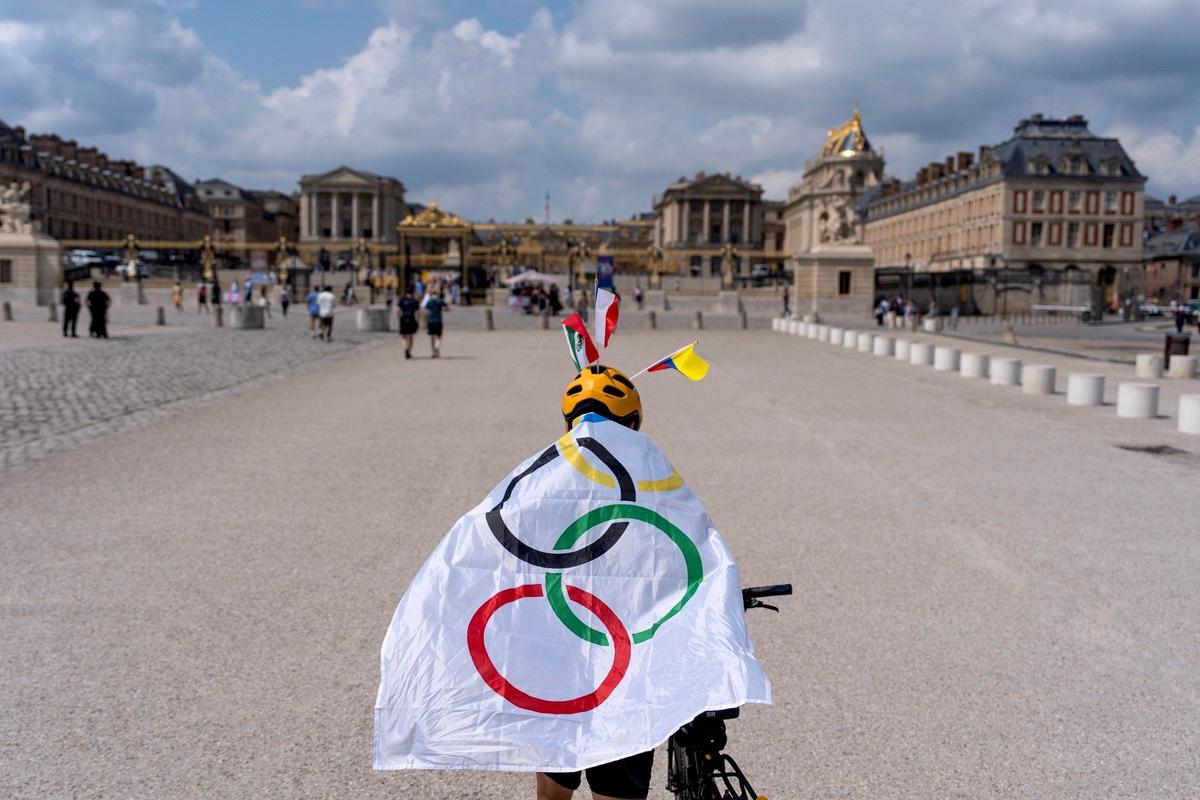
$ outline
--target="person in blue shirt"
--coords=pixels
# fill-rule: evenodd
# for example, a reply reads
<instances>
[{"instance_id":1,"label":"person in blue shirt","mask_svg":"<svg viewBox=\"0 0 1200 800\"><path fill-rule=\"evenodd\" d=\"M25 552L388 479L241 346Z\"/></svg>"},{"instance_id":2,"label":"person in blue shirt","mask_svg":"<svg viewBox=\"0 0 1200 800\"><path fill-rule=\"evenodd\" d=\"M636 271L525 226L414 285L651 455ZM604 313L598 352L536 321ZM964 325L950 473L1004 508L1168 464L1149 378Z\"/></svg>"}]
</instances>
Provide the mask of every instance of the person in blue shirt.
<instances>
[{"instance_id":1,"label":"person in blue shirt","mask_svg":"<svg viewBox=\"0 0 1200 800\"><path fill-rule=\"evenodd\" d=\"M450 309L444 301L444 294L439 291L436 295L426 294L422 304L427 314L426 326L431 339L432 358L439 358L441 341L443 330L443 324L442 313Z\"/></svg>"},{"instance_id":2,"label":"person in blue shirt","mask_svg":"<svg viewBox=\"0 0 1200 800\"><path fill-rule=\"evenodd\" d=\"M316 287L313 287L306 296L305 300L310 318L310 338L316 338L319 333L319 312L318 299L319 293Z\"/></svg>"}]
</instances>

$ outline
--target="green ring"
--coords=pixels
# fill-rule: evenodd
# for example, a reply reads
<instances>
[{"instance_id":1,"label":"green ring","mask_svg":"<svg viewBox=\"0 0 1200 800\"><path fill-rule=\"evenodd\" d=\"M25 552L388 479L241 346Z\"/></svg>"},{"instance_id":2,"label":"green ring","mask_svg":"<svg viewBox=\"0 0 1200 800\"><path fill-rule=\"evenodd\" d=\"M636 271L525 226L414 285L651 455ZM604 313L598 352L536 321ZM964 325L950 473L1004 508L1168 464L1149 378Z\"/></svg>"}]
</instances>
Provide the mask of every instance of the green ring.
<instances>
[{"instance_id":1,"label":"green ring","mask_svg":"<svg viewBox=\"0 0 1200 800\"><path fill-rule=\"evenodd\" d=\"M555 550L569 550L589 530L606 522L623 519L645 522L657 528L678 546L686 564L688 583L682 598L661 618L644 630L630 634L634 644L650 640L661 625L681 610L696 592L703 578L703 567L698 549L686 534L663 516L645 507L624 503L602 506L587 512L565 529L553 546ZM562 587L561 573L547 573L545 580L546 595L549 603L558 618L568 629L587 642L601 646L609 645L608 637L604 632L594 629L581 620L569 606Z\"/></svg>"}]
</instances>

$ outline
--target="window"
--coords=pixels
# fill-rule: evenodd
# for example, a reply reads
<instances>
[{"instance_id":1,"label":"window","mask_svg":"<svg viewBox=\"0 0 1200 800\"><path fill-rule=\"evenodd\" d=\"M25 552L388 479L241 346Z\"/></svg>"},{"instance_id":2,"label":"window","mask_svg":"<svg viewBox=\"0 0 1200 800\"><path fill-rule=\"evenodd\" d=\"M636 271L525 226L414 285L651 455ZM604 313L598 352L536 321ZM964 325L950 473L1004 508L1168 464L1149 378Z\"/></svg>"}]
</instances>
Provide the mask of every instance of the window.
<instances>
[{"instance_id":1,"label":"window","mask_svg":"<svg viewBox=\"0 0 1200 800\"><path fill-rule=\"evenodd\" d=\"M1114 191L1109 191L1104 193L1103 202L1104 211L1107 213L1114 213L1117 208L1117 193Z\"/></svg>"},{"instance_id":2,"label":"window","mask_svg":"<svg viewBox=\"0 0 1200 800\"><path fill-rule=\"evenodd\" d=\"M851 271L839 271L838 276L838 287L839 295L849 295L851 291Z\"/></svg>"},{"instance_id":3,"label":"window","mask_svg":"<svg viewBox=\"0 0 1200 800\"><path fill-rule=\"evenodd\" d=\"M1081 206L1081 201L1082 193L1079 191L1070 191L1068 194L1068 211L1075 213L1079 213Z\"/></svg>"},{"instance_id":4,"label":"window","mask_svg":"<svg viewBox=\"0 0 1200 800\"><path fill-rule=\"evenodd\" d=\"M1113 245L1113 240L1115 225L1111 223L1108 223L1103 225L1102 244L1102 248L1111 248Z\"/></svg>"},{"instance_id":5,"label":"window","mask_svg":"<svg viewBox=\"0 0 1200 800\"><path fill-rule=\"evenodd\" d=\"M7 284L12 283L12 261L7 259L2 259L0 262L0 284Z\"/></svg>"},{"instance_id":6,"label":"window","mask_svg":"<svg viewBox=\"0 0 1200 800\"><path fill-rule=\"evenodd\" d=\"M1035 190L1032 194L1032 210L1039 213L1044 211L1045 207L1045 192L1041 190Z\"/></svg>"},{"instance_id":7,"label":"window","mask_svg":"<svg viewBox=\"0 0 1200 800\"><path fill-rule=\"evenodd\" d=\"M1069 248L1074 248L1078 246L1079 228L1079 223L1075 222L1069 222L1067 228L1067 239L1066 246Z\"/></svg>"},{"instance_id":8,"label":"window","mask_svg":"<svg viewBox=\"0 0 1200 800\"><path fill-rule=\"evenodd\" d=\"M1039 222L1032 222L1030 229L1030 247L1037 247L1041 246L1043 223Z\"/></svg>"}]
</instances>

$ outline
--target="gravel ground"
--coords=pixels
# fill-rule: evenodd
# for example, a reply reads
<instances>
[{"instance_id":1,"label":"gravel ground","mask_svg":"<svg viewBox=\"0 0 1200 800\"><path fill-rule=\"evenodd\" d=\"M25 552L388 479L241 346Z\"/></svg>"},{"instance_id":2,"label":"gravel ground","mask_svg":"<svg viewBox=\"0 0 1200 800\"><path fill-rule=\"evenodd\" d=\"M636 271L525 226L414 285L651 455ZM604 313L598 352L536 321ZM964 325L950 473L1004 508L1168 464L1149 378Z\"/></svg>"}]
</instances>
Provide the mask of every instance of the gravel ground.
<instances>
[{"instance_id":1,"label":"gravel ground","mask_svg":"<svg viewBox=\"0 0 1200 800\"><path fill-rule=\"evenodd\" d=\"M1038 397L782 334L713 331L701 343L714 368L703 384L661 373L640 379L651 434L702 498L737 556L745 583L794 582L781 614L752 613L750 634L776 689L774 707L750 707L731 727L731 748L760 792L773 797L1193 797L1200 793L1200 610L1195 495L1200 479L1200 440L1175 433L1172 420L1119 421L1111 408L1071 409L1059 397ZM0 642L0 797L529 797L530 776L441 772L373 773L370 768L371 721L380 643L395 604L418 566L455 519L521 459L560 435L556 397L569 374L559 332L450 333L445 359L404 361L395 340L32 464L0 480ZM680 333L629 331L614 342L613 363L634 370L681 343ZM1174 456L1131 452L1117 445L1171 445ZM652 797L663 797L665 758L659 755Z\"/></svg>"}]
</instances>

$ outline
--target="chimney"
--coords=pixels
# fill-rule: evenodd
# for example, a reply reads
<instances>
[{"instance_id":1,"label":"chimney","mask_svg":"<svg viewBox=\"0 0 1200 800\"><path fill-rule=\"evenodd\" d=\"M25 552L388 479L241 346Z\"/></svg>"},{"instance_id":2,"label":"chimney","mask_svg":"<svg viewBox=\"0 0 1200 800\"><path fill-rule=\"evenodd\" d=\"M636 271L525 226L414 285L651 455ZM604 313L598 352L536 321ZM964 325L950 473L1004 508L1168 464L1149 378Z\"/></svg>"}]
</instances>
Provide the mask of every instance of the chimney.
<instances>
[{"instance_id":1,"label":"chimney","mask_svg":"<svg viewBox=\"0 0 1200 800\"><path fill-rule=\"evenodd\" d=\"M31 142L37 150L45 151L53 155L59 155L62 141L56 134L36 134L30 137Z\"/></svg>"},{"instance_id":2,"label":"chimney","mask_svg":"<svg viewBox=\"0 0 1200 800\"><path fill-rule=\"evenodd\" d=\"M937 162L931 162L928 167L928 179L931 181L936 181L942 177L942 164Z\"/></svg>"},{"instance_id":3,"label":"chimney","mask_svg":"<svg viewBox=\"0 0 1200 800\"><path fill-rule=\"evenodd\" d=\"M64 158L69 160L77 158L77 141L73 139L67 140L62 143L60 153Z\"/></svg>"},{"instance_id":4,"label":"chimney","mask_svg":"<svg viewBox=\"0 0 1200 800\"><path fill-rule=\"evenodd\" d=\"M21 139L26 139L26 129L22 126L18 125L13 129L17 137Z\"/></svg>"},{"instance_id":5,"label":"chimney","mask_svg":"<svg viewBox=\"0 0 1200 800\"><path fill-rule=\"evenodd\" d=\"M957 168L960 170L965 170L970 168L973 164L973 155L969 152L964 152L960 151L957 155Z\"/></svg>"},{"instance_id":6,"label":"chimney","mask_svg":"<svg viewBox=\"0 0 1200 800\"><path fill-rule=\"evenodd\" d=\"M81 163L89 165L96 165L97 148L91 147L89 148L79 148L77 152L77 158Z\"/></svg>"},{"instance_id":7,"label":"chimney","mask_svg":"<svg viewBox=\"0 0 1200 800\"><path fill-rule=\"evenodd\" d=\"M928 180L929 174L928 176L929 170L925 166L918 171L917 176L917 185L924 185Z\"/></svg>"},{"instance_id":8,"label":"chimney","mask_svg":"<svg viewBox=\"0 0 1200 800\"><path fill-rule=\"evenodd\" d=\"M990 155L990 148L985 145L980 145L978 152L978 159L981 165Z\"/></svg>"},{"instance_id":9,"label":"chimney","mask_svg":"<svg viewBox=\"0 0 1200 800\"><path fill-rule=\"evenodd\" d=\"M99 152L96 157L96 165L102 170L108 168L109 164L108 158L106 154L102 152Z\"/></svg>"},{"instance_id":10,"label":"chimney","mask_svg":"<svg viewBox=\"0 0 1200 800\"><path fill-rule=\"evenodd\" d=\"M1175 206L1177 201L1176 195L1172 194L1168 196L1168 200L1167 202L1169 206Z\"/></svg>"},{"instance_id":11,"label":"chimney","mask_svg":"<svg viewBox=\"0 0 1200 800\"><path fill-rule=\"evenodd\" d=\"M946 157L945 162L945 170L944 174L948 176L953 174L955 170L955 159L952 155Z\"/></svg>"},{"instance_id":12,"label":"chimney","mask_svg":"<svg viewBox=\"0 0 1200 800\"><path fill-rule=\"evenodd\" d=\"M159 166L155 166L152 171L152 183L156 186L160 186L162 183L162 172Z\"/></svg>"}]
</instances>

